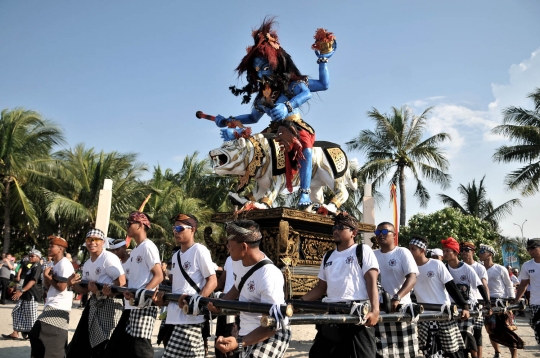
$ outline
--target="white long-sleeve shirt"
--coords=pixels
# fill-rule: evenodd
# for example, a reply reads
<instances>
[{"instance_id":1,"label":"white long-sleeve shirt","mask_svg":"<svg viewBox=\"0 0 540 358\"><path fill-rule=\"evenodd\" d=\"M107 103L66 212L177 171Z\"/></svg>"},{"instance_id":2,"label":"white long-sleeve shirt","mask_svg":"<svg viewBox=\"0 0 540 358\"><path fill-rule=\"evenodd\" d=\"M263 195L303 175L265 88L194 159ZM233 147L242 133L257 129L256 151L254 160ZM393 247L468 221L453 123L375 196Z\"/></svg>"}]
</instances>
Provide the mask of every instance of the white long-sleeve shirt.
<instances>
[{"instance_id":1,"label":"white long-sleeve shirt","mask_svg":"<svg viewBox=\"0 0 540 358\"><path fill-rule=\"evenodd\" d=\"M490 297L495 298L515 298L515 292L513 284L509 276L508 272L506 268L498 264L495 264L487 270L488 278L488 286L490 293Z\"/></svg>"}]
</instances>

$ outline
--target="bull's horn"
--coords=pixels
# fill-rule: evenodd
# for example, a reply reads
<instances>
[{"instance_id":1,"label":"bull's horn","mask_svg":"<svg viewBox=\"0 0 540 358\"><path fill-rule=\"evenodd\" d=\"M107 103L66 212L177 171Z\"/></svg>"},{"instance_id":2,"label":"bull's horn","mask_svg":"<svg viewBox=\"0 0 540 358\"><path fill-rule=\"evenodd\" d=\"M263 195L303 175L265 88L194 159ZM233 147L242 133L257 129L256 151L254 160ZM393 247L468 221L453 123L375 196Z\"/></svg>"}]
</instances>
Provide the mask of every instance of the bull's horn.
<instances>
[{"instance_id":1,"label":"bull's horn","mask_svg":"<svg viewBox=\"0 0 540 358\"><path fill-rule=\"evenodd\" d=\"M238 139L238 144L240 148L244 148L246 145L245 138L242 138L242 137Z\"/></svg>"}]
</instances>

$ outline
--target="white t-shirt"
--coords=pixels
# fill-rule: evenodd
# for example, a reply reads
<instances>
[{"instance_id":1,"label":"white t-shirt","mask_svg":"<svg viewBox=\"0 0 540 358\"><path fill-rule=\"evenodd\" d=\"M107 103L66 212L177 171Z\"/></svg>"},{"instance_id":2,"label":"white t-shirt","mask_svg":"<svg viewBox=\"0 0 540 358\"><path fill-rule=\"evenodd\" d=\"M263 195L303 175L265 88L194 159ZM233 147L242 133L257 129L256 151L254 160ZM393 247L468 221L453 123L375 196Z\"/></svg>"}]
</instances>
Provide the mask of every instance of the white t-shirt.
<instances>
[{"instance_id":1,"label":"white t-shirt","mask_svg":"<svg viewBox=\"0 0 540 358\"><path fill-rule=\"evenodd\" d=\"M450 303L450 298L445 286L446 283L453 280L453 278L446 268L443 262L439 260L428 259L428 262L418 267L419 273L417 276L417 281L414 287L414 291L418 302L423 303L448 304Z\"/></svg>"},{"instance_id":2,"label":"white t-shirt","mask_svg":"<svg viewBox=\"0 0 540 358\"><path fill-rule=\"evenodd\" d=\"M161 264L159 252L155 244L150 239L146 239L139 244L136 248L132 250L129 261L129 278L127 286L130 288L145 288L148 283L149 283L154 276L150 270L157 264ZM125 309L135 309L136 307L129 304L129 300L125 300Z\"/></svg>"},{"instance_id":3,"label":"white t-shirt","mask_svg":"<svg viewBox=\"0 0 540 358\"><path fill-rule=\"evenodd\" d=\"M486 279L486 280L489 285L489 278L486 270L484 266L481 264L475 261L470 265L474 270L480 279L483 284L482 279ZM476 298L480 300L483 299L478 290L477 289L477 294Z\"/></svg>"},{"instance_id":4,"label":"white t-shirt","mask_svg":"<svg viewBox=\"0 0 540 358\"><path fill-rule=\"evenodd\" d=\"M529 284L530 292L530 303L534 305L540 305L540 263L536 263L533 259L526 262L522 265L521 271L519 276L519 280L522 281L523 279L530 280Z\"/></svg>"},{"instance_id":5,"label":"white t-shirt","mask_svg":"<svg viewBox=\"0 0 540 358\"><path fill-rule=\"evenodd\" d=\"M233 262L231 257L229 256L226 260L223 270L224 270L226 274L225 283L224 287L223 292L226 293L234 286L234 275L232 263Z\"/></svg>"},{"instance_id":6,"label":"white t-shirt","mask_svg":"<svg viewBox=\"0 0 540 358\"><path fill-rule=\"evenodd\" d=\"M513 276L510 276L510 278L513 284L516 285L520 283L520 282L519 278L515 275L511 275Z\"/></svg>"},{"instance_id":7,"label":"white t-shirt","mask_svg":"<svg viewBox=\"0 0 540 358\"><path fill-rule=\"evenodd\" d=\"M318 278L327 282L327 302L349 302L355 300L367 300L369 297L366 287L366 282L364 277L365 273L374 268L379 272L379 266L376 258L370 247L366 245L362 245L363 253L363 267L360 268L356 254L356 249L358 245L354 244L352 247L340 252L334 250L324 266L324 260L321 264Z\"/></svg>"},{"instance_id":8,"label":"white t-shirt","mask_svg":"<svg viewBox=\"0 0 540 358\"><path fill-rule=\"evenodd\" d=\"M495 264L487 270L488 278L488 286L490 293L490 298L515 298L515 292L512 281L510 278L508 271L505 267L498 264Z\"/></svg>"},{"instance_id":9,"label":"white t-shirt","mask_svg":"<svg viewBox=\"0 0 540 358\"><path fill-rule=\"evenodd\" d=\"M201 289L206 285L206 278L215 274L215 266L212 261L210 252L205 246L196 243L183 253L179 250L172 256L172 263L171 272L173 276L172 285L172 293L177 294L184 294L193 295L198 293L186 280L180 269L178 262L178 254L179 252L182 266L189 277L194 281L197 286ZM166 323L175 325L182 324L196 324L204 322L204 316L200 315L196 316L184 314L177 302L169 302Z\"/></svg>"},{"instance_id":10,"label":"white t-shirt","mask_svg":"<svg viewBox=\"0 0 540 358\"><path fill-rule=\"evenodd\" d=\"M127 281L129 277L130 265L130 261L131 261L129 257L125 262L121 262L122 267L124 271L126 280Z\"/></svg>"},{"instance_id":11,"label":"white t-shirt","mask_svg":"<svg viewBox=\"0 0 540 358\"><path fill-rule=\"evenodd\" d=\"M71 311L73 296L72 292L67 290L60 291L51 285L48 290L46 302L44 307L50 306L56 309L67 311ZM53 276L58 276L66 278L70 276L74 273L74 269L72 263L66 258L64 257L56 263L52 265L52 272Z\"/></svg>"},{"instance_id":12,"label":"white t-shirt","mask_svg":"<svg viewBox=\"0 0 540 358\"><path fill-rule=\"evenodd\" d=\"M285 304L284 289L284 280L283 275L279 269L273 264L267 264L256 271L246 280L239 297L239 301L244 302L251 302L275 304ZM257 313L240 312L240 329L239 336L245 336L255 329L260 326L260 320L263 314ZM254 266L244 266L241 260L232 262L235 281L235 286L237 289L243 276Z\"/></svg>"},{"instance_id":13,"label":"white t-shirt","mask_svg":"<svg viewBox=\"0 0 540 358\"><path fill-rule=\"evenodd\" d=\"M109 285L111 283L124 273L120 260L116 255L103 249L101 254L96 259L93 263L91 259L88 259L83 266L83 279Z\"/></svg>"},{"instance_id":14,"label":"white t-shirt","mask_svg":"<svg viewBox=\"0 0 540 358\"><path fill-rule=\"evenodd\" d=\"M478 286L483 285L480 279L472 267L460 261L461 266L455 269L454 269L448 265L448 269L453 279L456 284L465 284L470 287L470 291L469 300L466 302L471 305L477 303L478 290Z\"/></svg>"},{"instance_id":15,"label":"white t-shirt","mask_svg":"<svg viewBox=\"0 0 540 358\"><path fill-rule=\"evenodd\" d=\"M375 250L374 252L379 264L381 283L384 289L391 297L396 294L402 286L406 279L406 275L413 273L417 275L419 274L418 268L410 251L402 247L395 247L391 252L383 253L379 250ZM401 297L400 304L407 304L412 302L409 291L404 297Z\"/></svg>"}]
</instances>

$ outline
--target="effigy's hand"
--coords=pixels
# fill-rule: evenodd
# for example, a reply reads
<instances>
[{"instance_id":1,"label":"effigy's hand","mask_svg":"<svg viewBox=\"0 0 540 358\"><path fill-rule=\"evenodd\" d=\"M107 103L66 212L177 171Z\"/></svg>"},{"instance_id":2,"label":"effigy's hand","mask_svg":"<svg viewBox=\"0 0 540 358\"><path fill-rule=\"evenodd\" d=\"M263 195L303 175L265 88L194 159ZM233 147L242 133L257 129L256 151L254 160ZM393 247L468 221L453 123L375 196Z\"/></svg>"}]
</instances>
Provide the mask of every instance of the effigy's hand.
<instances>
[{"instance_id":1,"label":"effigy's hand","mask_svg":"<svg viewBox=\"0 0 540 358\"><path fill-rule=\"evenodd\" d=\"M288 110L286 105L282 103L279 103L275 105L275 107L270 110L270 115L272 118L272 120L276 120L278 121L282 120L288 116L289 114Z\"/></svg>"},{"instance_id":2,"label":"effigy's hand","mask_svg":"<svg viewBox=\"0 0 540 358\"><path fill-rule=\"evenodd\" d=\"M242 129L240 128L224 128L219 131L221 132L220 134L223 140L225 141L229 141L237 139L237 138L235 135L235 133L241 133Z\"/></svg>"},{"instance_id":3,"label":"effigy's hand","mask_svg":"<svg viewBox=\"0 0 540 358\"><path fill-rule=\"evenodd\" d=\"M330 52L326 54L322 54L317 50L314 51L316 56L319 58L331 58L337 49L337 40L334 40L333 47L333 51Z\"/></svg>"},{"instance_id":4,"label":"effigy's hand","mask_svg":"<svg viewBox=\"0 0 540 358\"><path fill-rule=\"evenodd\" d=\"M229 119L230 118L226 118L218 114L218 115L215 116L215 122L217 126L222 128L227 126Z\"/></svg>"}]
</instances>

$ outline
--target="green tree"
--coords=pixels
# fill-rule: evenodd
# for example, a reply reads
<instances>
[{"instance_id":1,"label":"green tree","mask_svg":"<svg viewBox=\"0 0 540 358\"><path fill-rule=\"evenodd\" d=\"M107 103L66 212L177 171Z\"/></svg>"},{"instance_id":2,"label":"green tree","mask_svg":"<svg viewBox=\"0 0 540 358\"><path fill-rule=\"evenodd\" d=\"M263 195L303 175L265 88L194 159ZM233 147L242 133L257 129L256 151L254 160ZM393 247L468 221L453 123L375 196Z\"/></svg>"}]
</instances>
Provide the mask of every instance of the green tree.
<instances>
[{"instance_id":1,"label":"green tree","mask_svg":"<svg viewBox=\"0 0 540 358\"><path fill-rule=\"evenodd\" d=\"M422 207L427 206L430 196L421 179L421 175L427 180L437 184L444 188L448 188L451 178L447 172L449 164L440 147L441 143L451 137L445 133L440 133L423 140L428 120L428 115L431 108L426 109L420 116L414 116L411 110L406 107L397 108L393 107L390 115L382 114L375 108L368 112L368 117L375 121L375 131L363 129L357 137L346 143L349 150L357 150L366 154L366 163L361 167L360 172L365 181L373 181L373 188L378 189L390 174L390 181L399 189L400 207L400 225L406 225L406 198L405 183L409 172L416 182L416 188L414 196L418 198Z\"/></svg>"},{"instance_id":2,"label":"green tree","mask_svg":"<svg viewBox=\"0 0 540 358\"><path fill-rule=\"evenodd\" d=\"M493 159L496 162L510 163L515 162L520 163L524 163L525 165L507 174L505 179L505 183L511 190L519 190L521 194L526 196L533 195L539 191L540 177L540 88L537 88L534 92L529 94L528 98L532 99L534 103L534 109L530 110L512 106L503 110L504 117L503 124L494 128L492 132L506 137L517 145L504 145L496 149Z\"/></svg>"},{"instance_id":3,"label":"green tree","mask_svg":"<svg viewBox=\"0 0 540 358\"><path fill-rule=\"evenodd\" d=\"M36 228L38 221L35 205L28 197L24 189L28 181L32 179L32 175L39 175L36 169L39 163L49 159L51 149L64 141L62 132L53 122L43 119L39 113L21 108L16 108L10 111L6 109L1 112L0 121L0 174L2 194L2 201L4 208L3 253L9 252L11 240L11 218L13 211L20 212L23 220L27 222L29 227Z\"/></svg>"},{"instance_id":4,"label":"green tree","mask_svg":"<svg viewBox=\"0 0 540 358\"><path fill-rule=\"evenodd\" d=\"M421 235L428 239L430 248L441 248L441 239L446 239L451 236L459 242L468 241L474 242L477 247L482 243L497 246L500 241L500 235L492 228L490 224L478 218L471 215L465 215L460 210L453 208L445 208L430 214L418 214L411 216L407 226L400 227L399 240L402 246L407 246L413 235Z\"/></svg>"},{"instance_id":5,"label":"green tree","mask_svg":"<svg viewBox=\"0 0 540 358\"><path fill-rule=\"evenodd\" d=\"M445 194L438 194L441 201L446 206L458 209L465 215L471 215L485 221L489 222L494 230L498 230L498 222L512 213L512 208L516 206L522 207L519 199L512 199L494 208L493 202L487 197L487 192L484 183L485 175L476 186L474 178L471 184L464 185L460 183L458 190L461 195L463 205L456 200Z\"/></svg>"}]
</instances>

